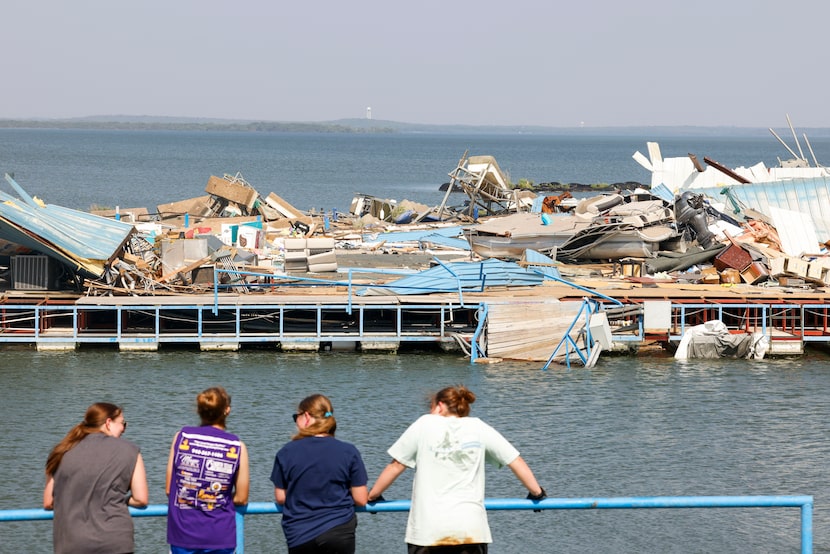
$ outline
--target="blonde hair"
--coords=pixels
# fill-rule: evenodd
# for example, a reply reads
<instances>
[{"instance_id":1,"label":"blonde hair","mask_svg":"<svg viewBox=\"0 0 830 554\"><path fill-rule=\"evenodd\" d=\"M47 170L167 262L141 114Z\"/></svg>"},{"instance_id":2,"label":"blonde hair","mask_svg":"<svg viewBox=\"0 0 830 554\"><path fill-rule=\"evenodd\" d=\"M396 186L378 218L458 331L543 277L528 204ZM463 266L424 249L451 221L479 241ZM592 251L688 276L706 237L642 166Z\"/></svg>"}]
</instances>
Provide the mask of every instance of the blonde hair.
<instances>
[{"instance_id":1,"label":"blonde hair","mask_svg":"<svg viewBox=\"0 0 830 554\"><path fill-rule=\"evenodd\" d=\"M208 388L197 395L197 411L200 417L202 425L218 425L224 427L229 408L231 404L231 397L223 387L219 386Z\"/></svg>"},{"instance_id":2,"label":"blonde hair","mask_svg":"<svg viewBox=\"0 0 830 554\"><path fill-rule=\"evenodd\" d=\"M66 435L51 451L46 461L46 474L53 477L60 464L64 455L88 435L99 432L108 419L113 420L122 414L122 408L114 404L99 402L88 407L83 421L72 428Z\"/></svg>"},{"instance_id":3,"label":"blonde hair","mask_svg":"<svg viewBox=\"0 0 830 554\"><path fill-rule=\"evenodd\" d=\"M332 404L329 398L321 394L314 394L303 399L298 406L298 413L307 413L316 420L313 424L304 428L298 428L298 432L292 437L292 440L297 440L317 435L324 434L334 436L336 431L336 421Z\"/></svg>"},{"instance_id":4,"label":"blonde hair","mask_svg":"<svg viewBox=\"0 0 830 554\"><path fill-rule=\"evenodd\" d=\"M431 403L433 407L440 402L444 404L447 408L448 412L459 417L465 417L469 415L471 404L475 402L476 398L474 393L462 385L446 387L435 394L432 398Z\"/></svg>"}]
</instances>

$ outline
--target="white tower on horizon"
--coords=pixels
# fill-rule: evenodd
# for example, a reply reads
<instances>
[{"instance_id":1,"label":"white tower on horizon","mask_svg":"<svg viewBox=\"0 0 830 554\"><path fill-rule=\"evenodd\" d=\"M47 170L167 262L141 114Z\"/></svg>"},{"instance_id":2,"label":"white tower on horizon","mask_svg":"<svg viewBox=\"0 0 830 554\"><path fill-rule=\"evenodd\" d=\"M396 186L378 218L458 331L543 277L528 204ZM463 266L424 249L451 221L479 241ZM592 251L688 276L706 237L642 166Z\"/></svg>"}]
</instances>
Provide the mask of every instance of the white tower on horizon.
<instances>
[{"instance_id":1,"label":"white tower on horizon","mask_svg":"<svg viewBox=\"0 0 830 554\"><path fill-rule=\"evenodd\" d=\"M371 107L367 107L366 110L366 118L367 120L371 120L372 118Z\"/></svg>"}]
</instances>

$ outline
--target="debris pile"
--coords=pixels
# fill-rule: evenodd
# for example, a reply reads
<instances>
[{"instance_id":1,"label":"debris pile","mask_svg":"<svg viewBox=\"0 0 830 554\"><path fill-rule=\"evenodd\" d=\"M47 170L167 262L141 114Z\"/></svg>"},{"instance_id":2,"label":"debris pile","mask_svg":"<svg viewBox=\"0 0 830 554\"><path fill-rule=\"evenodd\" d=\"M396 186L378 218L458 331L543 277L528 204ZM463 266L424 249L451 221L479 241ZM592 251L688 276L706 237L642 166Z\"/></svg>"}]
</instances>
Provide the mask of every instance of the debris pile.
<instances>
[{"instance_id":1,"label":"debris pile","mask_svg":"<svg viewBox=\"0 0 830 554\"><path fill-rule=\"evenodd\" d=\"M579 274L579 266L600 267L600 275L642 282L676 282L812 288L830 286L830 222L818 221L805 211L774 205L771 197L751 207L735 193L754 184L734 171L719 167L719 175L735 174L730 186L721 186L717 195L710 188L682 186L695 180L689 177L676 182L667 179L687 165L696 177L705 170L693 155L685 162L662 158L655 143L648 144L652 159L634 155L661 179L649 188L576 198L569 192L547 197L514 185L492 156L463 156L451 172L446 194L438 207L359 194L354 197L348 213L301 211L273 192L263 196L239 174L209 177L204 196L158 205L154 214L143 208L100 210L89 213L48 205L30 197L10 176L6 176L19 198L0 193L0 278L11 289L48 290L72 288L90 295L186 294L213 291L216 285L235 292L262 292L280 284L310 279L338 284L344 255L352 266L359 255L377 261L376 255L424 254L425 261L418 267L408 258L409 269L428 268L440 253L458 260L488 259L523 260L529 251L544 253L563 275ZM461 191L467 199L460 207L447 205L451 192ZM813 197L830 197L830 186L823 177L811 183L825 188ZM775 181L786 190L790 181Z\"/></svg>"}]
</instances>

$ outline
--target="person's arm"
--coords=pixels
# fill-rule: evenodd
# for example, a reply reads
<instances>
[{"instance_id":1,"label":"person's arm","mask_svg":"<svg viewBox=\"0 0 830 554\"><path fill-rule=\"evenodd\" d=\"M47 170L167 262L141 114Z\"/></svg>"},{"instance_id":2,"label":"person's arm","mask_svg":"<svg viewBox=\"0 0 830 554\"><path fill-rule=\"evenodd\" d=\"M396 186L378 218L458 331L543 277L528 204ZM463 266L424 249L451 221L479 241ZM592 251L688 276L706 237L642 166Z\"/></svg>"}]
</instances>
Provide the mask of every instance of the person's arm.
<instances>
[{"instance_id":1,"label":"person's arm","mask_svg":"<svg viewBox=\"0 0 830 554\"><path fill-rule=\"evenodd\" d=\"M179 436L179 433L176 433L171 444L168 460L166 472L166 477L165 492L169 497L172 481L172 477L174 465L176 449L175 446Z\"/></svg>"},{"instance_id":2,"label":"person's arm","mask_svg":"<svg viewBox=\"0 0 830 554\"><path fill-rule=\"evenodd\" d=\"M368 495L368 501L374 501L403 473L406 468L405 465L393 459L381 473L372 487Z\"/></svg>"},{"instance_id":3,"label":"person's arm","mask_svg":"<svg viewBox=\"0 0 830 554\"><path fill-rule=\"evenodd\" d=\"M43 495L43 508L47 510L52 510L54 502L53 494L54 482L54 477L50 475L47 475L47 479Z\"/></svg>"},{"instance_id":4,"label":"person's arm","mask_svg":"<svg viewBox=\"0 0 830 554\"><path fill-rule=\"evenodd\" d=\"M508 466L519 480L528 490L534 497L543 494L543 489L538 483L533 473L525 461L519 456L512 462Z\"/></svg>"},{"instance_id":5,"label":"person's arm","mask_svg":"<svg viewBox=\"0 0 830 554\"><path fill-rule=\"evenodd\" d=\"M149 501L149 493L146 475L146 471L142 456L138 453L136 464L132 476L130 488L131 494L128 500L128 505L135 507L146 507Z\"/></svg>"},{"instance_id":6,"label":"person's arm","mask_svg":"<svg viewBox=\"0 0 830 554\"><path fill-rule=\"evenodd\" d=\"M233 501L235 505L244 505L248 503L250 486L249 463L247 449L244 443L241 443L239 466L235 484Z\"/></svg>"},{"instance_id":7,"label":"person's arm","mask_svg":"<svg viewBox=\"0 0 830 554\"><path fill-rule=\"evenodd\" d=\"M275 486L275 500L277 504L281 505L281 506L285 504L286 500L286 490L284 489L276 488Z\"/></svg>"},{"instance_id":8,"label":"person's arm","mask_svg":"<svg viewBox=\"0 0 830 554\"><path fill-rule=\"evenodd\" d=\"M366 485L363 486L351 487L351 494L355 505L361 507L366 505L368 501L368 489Z\"/></svg>"}]
</instances>

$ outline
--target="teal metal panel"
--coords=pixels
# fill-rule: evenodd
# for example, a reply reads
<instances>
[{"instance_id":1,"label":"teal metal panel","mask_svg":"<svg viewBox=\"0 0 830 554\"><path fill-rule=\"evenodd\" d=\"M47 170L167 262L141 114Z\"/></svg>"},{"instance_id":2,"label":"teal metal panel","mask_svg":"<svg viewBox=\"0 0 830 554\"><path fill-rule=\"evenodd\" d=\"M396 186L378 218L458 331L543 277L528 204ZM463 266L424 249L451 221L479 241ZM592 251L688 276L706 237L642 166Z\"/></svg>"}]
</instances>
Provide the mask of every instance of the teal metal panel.
<instances>
[{"instance_id":1,"label":"teal metal panel","mask_svg":"<svg viewBox=\"0 0 830 554\"><path fill-rule=\"evenodd\" d=\"M34 202L10 176L6 175L6 180L25 197L21 200L0 192L0 238L57 259L86 276L96 278L104 274L92 266L103 265L116 255L133 231L132 225L86 213L53 205L41 206Z\"/></svg>"}]
</instances>

